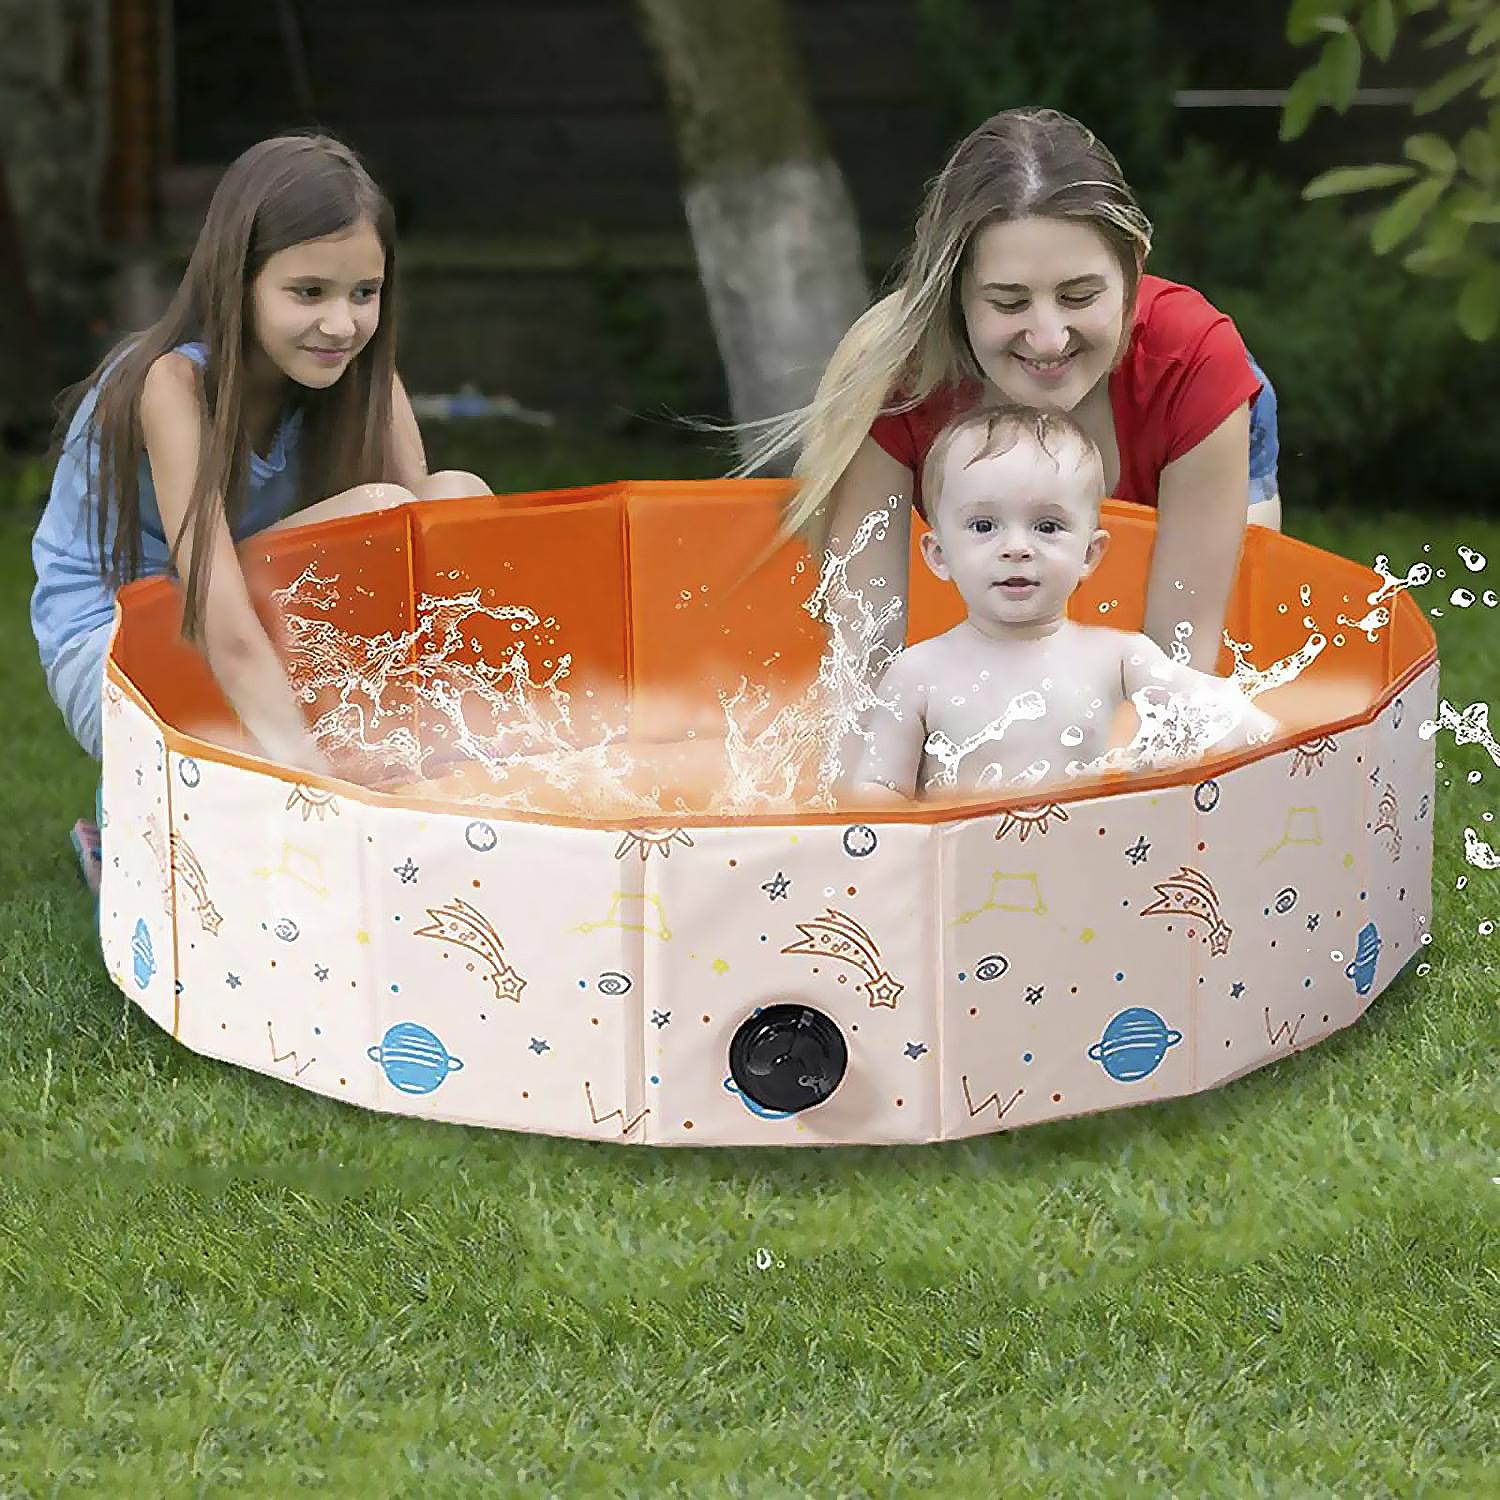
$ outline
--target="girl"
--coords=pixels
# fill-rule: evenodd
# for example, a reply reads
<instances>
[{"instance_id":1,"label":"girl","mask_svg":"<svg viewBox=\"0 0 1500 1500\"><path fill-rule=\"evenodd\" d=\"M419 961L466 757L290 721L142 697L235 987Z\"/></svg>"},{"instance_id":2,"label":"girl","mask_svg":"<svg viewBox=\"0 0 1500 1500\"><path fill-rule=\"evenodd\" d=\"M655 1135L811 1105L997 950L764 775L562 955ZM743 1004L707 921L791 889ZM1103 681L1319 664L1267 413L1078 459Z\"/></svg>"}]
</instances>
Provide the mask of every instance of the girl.
<instances>
[{"instance_id":1,"label":"girl","mask_svg":"<svg viewBox=\"0 0 1500 1500\"><path fill-rule=\"evenodd\" d=\"M129 578L172 570L185 582L184 635L200 647L229 703L269 759L315 772L331 772L302 718L274 645L256 616L234 546L257 531L391 507L418 499L489 493L484 481L466 472L427 473L420 432L395 369L395 252L392 210L353 152L325 135L291 135L260 142L232 164L217 187L182 282L163 317L116 347L92 375L62 398L66 437L32 550L37 577L30 615L49 689L78 744L99 759L103 667L117 588ZM98 890L98 828L80 819L73 836L91 888Z\"/></svg>"},{"instance_id":2,"label":"girl","mask_svg":"<svg viewBox=\"0 0 1500 1500\"><path fill-rule=\"evenodd\" d=\"M1109 151L1077 121L1054 110L1024 109L994 115L961 143L928 191L900 283L856 322L837 348L810 406L772 423L744 470L795 444L800 490L785 521L787 532L801 531L818 557L826 545L847 548L864 516L889 511L888 522L850 565L849 581L876 609L907 592L911 509L888 504L897 495L921 510L920 471L933 438L955 412L983 396L1069 412L1103 456L1107 493L1157 508L1158 526L1148 585L1144 633L1170 650L1177 622L1187 620L1192 666L1213 672L1246 520L1279 527L1274 396L1230 321L1194 290L1143 273L1152 230ZM895 652L905 641L904 604L883 644Z\"/></svg>"}]
</instances>

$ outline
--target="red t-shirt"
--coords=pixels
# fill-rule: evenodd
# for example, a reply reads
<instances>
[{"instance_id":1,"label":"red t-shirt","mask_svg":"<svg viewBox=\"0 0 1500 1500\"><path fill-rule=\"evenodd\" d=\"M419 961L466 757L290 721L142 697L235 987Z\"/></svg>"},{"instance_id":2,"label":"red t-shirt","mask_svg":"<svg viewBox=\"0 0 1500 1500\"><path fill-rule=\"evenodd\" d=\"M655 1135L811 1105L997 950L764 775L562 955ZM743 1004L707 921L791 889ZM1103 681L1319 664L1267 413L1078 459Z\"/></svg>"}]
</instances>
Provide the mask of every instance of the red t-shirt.
<instances>
[{"instance_id":1,"label":"red t-shirt","mask_svg":"<svg viewBox=\"0 0 1500 1500\"><path fill-rule=\"evenodd\" d=\"M1120 459L1120 474L1114 497L1156 506L1161 469L1203 440L1236 409L1258 395L1261 384L1250 366L1244 343L1230 318L1217 310L1195 289L1146 274L1140 282L1130 342L1123 360L1107 379ZM941 388L908 412L878 416L869 433L886 452L913 471L913 504L921 511L920 470L935 436L959 408L979 396L977 384L968 382Z\"/></svg>"}]
</instances>

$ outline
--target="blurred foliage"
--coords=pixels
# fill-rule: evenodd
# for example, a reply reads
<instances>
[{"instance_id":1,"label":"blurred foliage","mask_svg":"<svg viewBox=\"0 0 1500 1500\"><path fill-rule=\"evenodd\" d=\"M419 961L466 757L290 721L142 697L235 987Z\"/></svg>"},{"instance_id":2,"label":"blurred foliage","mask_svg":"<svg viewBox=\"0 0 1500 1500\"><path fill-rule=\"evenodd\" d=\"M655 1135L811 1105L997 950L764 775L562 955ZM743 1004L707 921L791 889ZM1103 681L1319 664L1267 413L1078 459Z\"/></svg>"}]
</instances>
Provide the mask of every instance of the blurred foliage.
<instances>
[{"instance_id":1,"label":"blurred foliage","mask_svg":"<svg viewBox=\"0 0 1500 1500\"><path fill-rule=\"evenodd\" d=\"M707 389L695 366L673 347L666 311L652 290L648 274L621 263L602 236L590 236L579 267L603 351L602 367L595 372L609 425L625 433L657 422L666 413L687 413L721 409L727 401L720 384Z\"/></svg>"},{"instance_id":2,"label":"blurred foliage","mask_svg":"<svg viewBox=\"0 0 1500 1500\"><path fill-rule=\"evenodd\" d=\"M17 518L33 520L38 516L47 496L51 478L52 464L49 455L15 455L0 453L0 521Z\"/></svg>"},{"instance_id":3,"label":"blurred foliage","mask_svg":"<svg viewBox=\"0 0 1500 1500\"><path fill-rule=\"evenodd\" d=\"M1171 96L1187 80L1190 66L1182 39L1155 25L1148 3L1082 4L1101 24L1071 26L1066 47L1059 45L1055 16L1042 0L1017 0L1014 30L980 22L977 0L921 0L930 77L937 107L955 110L955 139L999 107L1045 102L1096 128L1115 153L1155 226L1151 271L1194 286L1231 317L1277 392L1282 486L1293 524L1297 506L1377 505L1409 508L1483 511L1495 507L1500 440L1488 393L1500 388L1500 341L1476 349L1452 322L1450 288L1434 280L1414 281L1397 261L1364 254L1365 225L1338 201L1302 202L1298 181L1235 162L1220 148L1189 137ZM1344 0L1325 0L1323 11L1336 11Z\"/></svg>"},{"instance_id":4,"label":"blurred foliage","mask_svg":"<svg viewBox=\"0 0 1500 1500\"><path fill-rule=\"evenodd\" d=\"M1447 18L1423 37L1427 48L1462 48L1459 59L1418 94L1410 108L1418 118L1448 110L1447 118L1468 115L1445 132L1425 131L1409 136L1404 145L1405 162L1344 166L1322 173L1305 186L1304 196L1310 199L1400 187L1369 223L1369 243L1379 256L1409 244L1402 263L1411 274L1457 282L1456 317L1464 333L1474 341L1492 341L1500 331L1500 103L1483 110L1483 102L1500 98L1500 0L1293 0L1287 23L1288 40L1303 47L1321 41L1318 60L1293 83L1282 112L1281 135L1286 141L1299 137L1322 105L1343 113L1352 101L1367 54L1381 61L1388 59L1403 26L1420 13L1439 12Z\"/></svg>"},{"instance_id":5,"label":"blurred foliage","mask_svg":"<svg viewBox=\"0 0 1500 1500\"><path fill-rule=\"evenodd\" d=\"M1171 166L1166 184L1151 197L1156 234L1150 267L1159 274L1194 285L1231 317L1277 391L1283 492L1289 506L1352 503L1420 509L1491 509L1496 503L1494 476L1500 465L1500 432L1492 419L1493 392L1500 387L1500 341L1476 349L1455 327L1445 286L1411 279L1395 261L1370 258L1362 252L1363 231L1336 202L1300 202L1296 184L1237 164L1202 143L1189 143Z\"/></svg>"},{"instance_id":6,"label":"blurred foliage","mask_svg":"<svg viewBox=\"0 0 1500 1500\"><path fill-rule=\"evenodd\" d=\"M934 106L954 144L987 117L1006 108L1046 105L1067 112L1100 132L1130 179L1140 185L1154 164L1165 159L1174 122L1172 95L1185 77L1185 61L1168 45L1151 0L1070 0L1062 23L1055 0L1010 0L999 19L988 15L976 0L918 0L921 58Z\"/></svg>"}]
</instances>

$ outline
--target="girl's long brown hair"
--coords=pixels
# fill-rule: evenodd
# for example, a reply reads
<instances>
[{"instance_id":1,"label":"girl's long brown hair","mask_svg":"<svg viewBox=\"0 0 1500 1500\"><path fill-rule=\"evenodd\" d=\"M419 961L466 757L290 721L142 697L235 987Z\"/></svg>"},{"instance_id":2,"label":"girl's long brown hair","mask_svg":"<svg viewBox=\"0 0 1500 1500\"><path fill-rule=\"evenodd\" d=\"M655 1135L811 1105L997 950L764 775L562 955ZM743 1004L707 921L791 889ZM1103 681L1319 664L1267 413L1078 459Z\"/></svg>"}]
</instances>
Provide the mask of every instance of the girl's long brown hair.
<instances>
[{"instance_id":1,"label":"girl's long brown hair","mask_svg":"<svg viewBox=\"0 0 1500 1500\"><path fill-rule=\"evenodd\" d=\"M1120 265L1126 288L1124 331L1128 339L1136 292L1153 231L1111 153L1091 131L1068 115L1052 109L1024 108L1004 111L985 121L960 143L929 186L895 286L856 321L833 354L810 404L794 412L737 430L761 434L736 473L751 472L779 452L799 450L793 474L801 483L783 518L783 537L800 532L818 556L826 543L830 494L881 411L909 411L942 385L985 379L968 340L960 291L977 235L988 225L1035 215L1089 224L1103 237Z\"/></svg>"},{"instance_id":2,"label":"girl's long brown hair","mask_svg":"<svg viewBox=\"0 0 1500 1500\"><path fill-rule=\"evenodd\" d=\"M250 446L245 424L245 357L254 337L250 302L254 280L271 256L293 245L345 232L365 220L373 226L386 254L377 330L339 381L321 391L287 382L289 399L302 411L297 502L299 506L366 482L385 480L393 472L391 430L392 388L395 368L396 256L394 217L386 199L353 151L326 135L306 134L270 138L248 149L226 171L213 196L183 279L165 313L154 325L121 341L88 377L61 396L61 433L90 389L98 384L98 399L83 436L98 457L95 532L104 573L115 587L139 574L142 565L139 468L144 449L139 406L144 379L155 360L186 342L203 342L208 353L201 377L205 429L183 532L172 549L174 566L184 538L192 543L182 629L189 638L201 637L213 523L222 514L232 527L245 508ZM116 528L112 547L107 539L112 518Z\"/></svg>"}]
</instances>

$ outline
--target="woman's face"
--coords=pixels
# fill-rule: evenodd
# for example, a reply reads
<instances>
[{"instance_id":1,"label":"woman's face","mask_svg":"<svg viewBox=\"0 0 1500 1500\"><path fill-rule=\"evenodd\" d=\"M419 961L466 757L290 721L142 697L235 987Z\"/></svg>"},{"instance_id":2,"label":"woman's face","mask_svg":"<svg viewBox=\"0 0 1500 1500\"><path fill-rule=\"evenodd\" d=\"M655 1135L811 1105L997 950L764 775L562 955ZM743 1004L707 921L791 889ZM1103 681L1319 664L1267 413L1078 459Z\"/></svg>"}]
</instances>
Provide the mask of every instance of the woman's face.
<instances>
[{"instance_id":1,"label":"woman's face","mask_svg":"<svg viewBox=\"0 0 1500 1500\"><path fill-rule=\"evenodd\" d=\"M1121 342L1126 290L1122 269L1106 240L1088 224L1053 218L1031 217L988 225L975 237L962 282L962 309L972 349L988 380L1012 401L1063 411L1071 410L1108 375Z\"/></svg>"}]
</instances>

